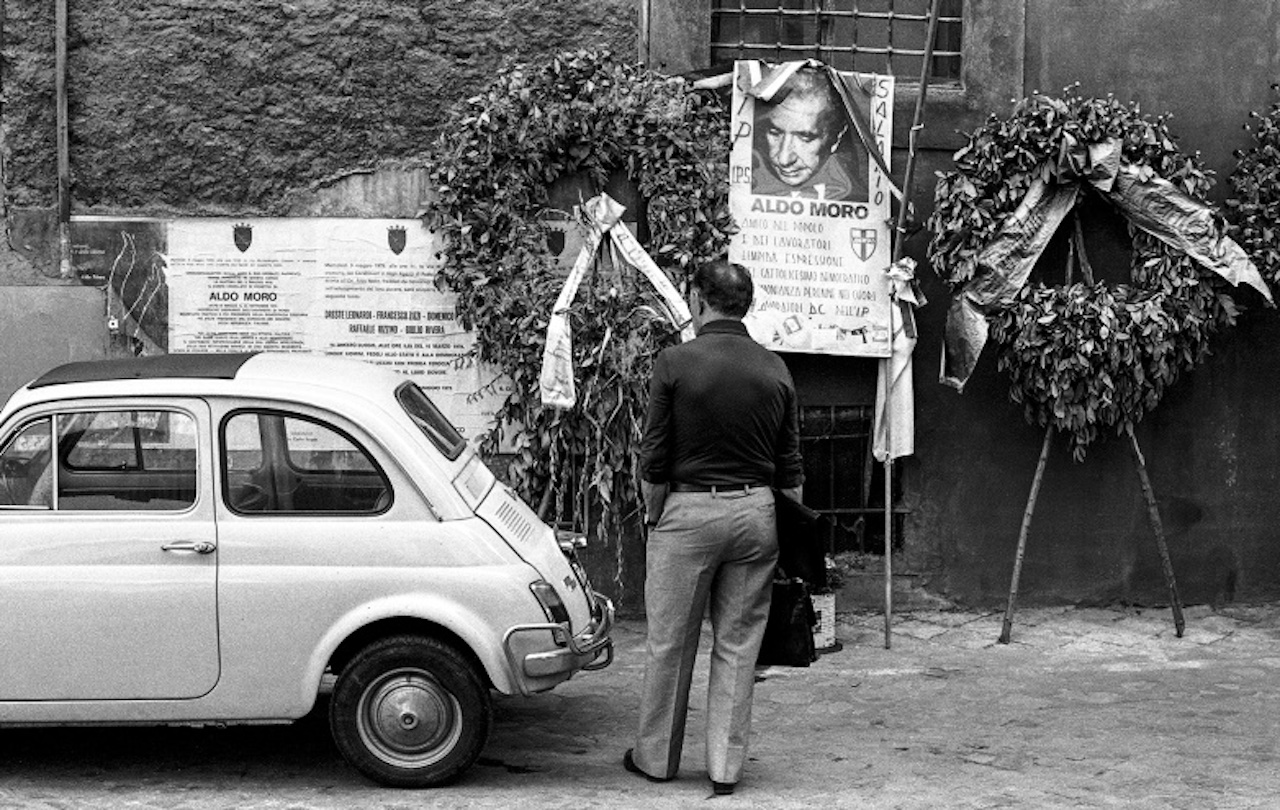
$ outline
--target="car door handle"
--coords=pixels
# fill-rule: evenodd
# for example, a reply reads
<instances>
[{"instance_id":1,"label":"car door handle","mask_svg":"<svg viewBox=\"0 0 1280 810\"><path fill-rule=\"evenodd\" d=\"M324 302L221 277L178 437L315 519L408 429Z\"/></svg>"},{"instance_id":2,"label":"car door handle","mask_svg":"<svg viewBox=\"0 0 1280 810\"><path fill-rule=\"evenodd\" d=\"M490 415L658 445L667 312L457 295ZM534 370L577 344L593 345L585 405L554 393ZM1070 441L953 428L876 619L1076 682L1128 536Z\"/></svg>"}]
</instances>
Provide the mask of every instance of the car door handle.
<instances>
[{"instance_id":1,"label":"car door handle","mask_svg":"<svg viewBox=\"0 0 1280 810\"><path fill-rule=\"evenodd\" d=\"M216 547L214 543L207 541L178 540L170 542L165 544L161 547L163 551L172 552L186 552L202 554L208 554L213 552Z\"/></svg>"}]
</instances>

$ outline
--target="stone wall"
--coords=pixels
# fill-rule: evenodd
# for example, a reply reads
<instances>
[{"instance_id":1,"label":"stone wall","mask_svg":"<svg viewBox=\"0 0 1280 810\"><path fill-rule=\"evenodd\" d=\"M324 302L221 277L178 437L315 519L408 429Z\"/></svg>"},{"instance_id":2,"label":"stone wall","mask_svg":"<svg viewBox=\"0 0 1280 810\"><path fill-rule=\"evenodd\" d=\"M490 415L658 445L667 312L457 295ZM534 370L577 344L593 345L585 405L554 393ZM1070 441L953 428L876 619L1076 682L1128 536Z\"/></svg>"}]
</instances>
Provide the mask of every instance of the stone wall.
<instances>
[{"instance_id":1,"label":"stone wall","mask_svg":"<svg viewBox=\"0 0 1280 810\"><path fill-rule=\"evenodd\" d=\"M70 0L68 74L73 214L279 215L297 209L296 199L351 173L416 162L438 131L443 108L478 91L497 70L566 50L605 47L626 58L637 58L637 12L633 0L420 0L413 2L374 0L267 2L263 0ZM14 247L48 276L48 217L56 196L54 77L54 3L3 3L4 106L2 111L5 208L21 237ZM21 283L21 272L0 262L0 283Z\"/></svg>"}]
</instances>

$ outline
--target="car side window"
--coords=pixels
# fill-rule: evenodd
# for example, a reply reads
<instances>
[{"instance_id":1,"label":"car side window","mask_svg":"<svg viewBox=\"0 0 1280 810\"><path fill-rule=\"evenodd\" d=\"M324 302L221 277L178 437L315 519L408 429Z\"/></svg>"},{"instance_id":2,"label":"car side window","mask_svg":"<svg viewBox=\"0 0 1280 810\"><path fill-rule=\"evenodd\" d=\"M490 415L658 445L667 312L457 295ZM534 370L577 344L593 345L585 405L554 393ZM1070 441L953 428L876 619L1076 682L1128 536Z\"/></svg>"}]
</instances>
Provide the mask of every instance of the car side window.
<instances>
[{"instance_id":1,"label":"car side window","mask_svg":"<svg viewBox=\"0 0 1280 810\"><path fill-rule=\"evenodd\" d=\"M224 498L229 509L242 514L322 513L375 514L385 511L391 504L392 492L389 482L371 454L347 433L313 418L273 411L237 411L223 421L222 438Z\"/></svg>"},{"instance_id":2,"label":"car side window","mask_svg":"<svg viewBox=\"0 0 1280 810\"><path fill-rule=\"evenodd\" d=\"M16 507L21 508L51 508L53 495L52 472L52 420L46 417L37 420L25 426L8 441L0 451L0 508Z\"/></svg>"},{"instance_id":3,"label":"car side window","mask_svg":"<svg viewBox=\"0 0 1280 810\"><path fill-rule=\"evenodd\" d=\"M55 472L56 508L61 511L182 511L195 504L197 483L197 438L195 420L187 413L164 410L105 410L58 414L55 426L58 465Z\"/></svg>"}]
</instances>

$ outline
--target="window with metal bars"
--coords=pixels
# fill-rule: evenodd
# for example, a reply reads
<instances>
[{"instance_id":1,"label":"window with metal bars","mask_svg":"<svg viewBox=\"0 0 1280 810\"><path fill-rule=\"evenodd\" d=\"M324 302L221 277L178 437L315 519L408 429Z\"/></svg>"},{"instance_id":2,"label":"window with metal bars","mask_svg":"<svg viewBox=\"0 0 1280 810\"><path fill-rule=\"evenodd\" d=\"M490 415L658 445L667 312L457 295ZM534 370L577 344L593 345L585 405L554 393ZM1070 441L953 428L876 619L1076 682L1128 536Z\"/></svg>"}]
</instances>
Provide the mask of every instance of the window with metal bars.
<instances>
[{"instance_id":1,"label":"window with metal bars","mask_svg":"<svg viewBox=\"0 0 1280 810\"><path fill-rule=\"evenodd\" d=\"M813 57L837 69L890 74L909 80L919 78L928 27L929 0L712 0L712 64L744 59L761 59L772 63ZM941 0L929 84L960 85L963 20L963 0Z\"/></svg>"},{"instance_id":2,"label":"window with metal bars","mask_svg":"<svg viewBox=\"0 0 1280 810\"><path fill-rule=\"evenodd\" d=\"M804 502L810 507L831 517L835 525L831 552L853 551L865 554L884 555L884 466L872 456L873 405L825 405L801 407L801 446L805 468ZM899 505L901 496L900 465L893 465L893 501L892 530L894 551L901 550L906 510Z\"/></svg>"}]
</instances>

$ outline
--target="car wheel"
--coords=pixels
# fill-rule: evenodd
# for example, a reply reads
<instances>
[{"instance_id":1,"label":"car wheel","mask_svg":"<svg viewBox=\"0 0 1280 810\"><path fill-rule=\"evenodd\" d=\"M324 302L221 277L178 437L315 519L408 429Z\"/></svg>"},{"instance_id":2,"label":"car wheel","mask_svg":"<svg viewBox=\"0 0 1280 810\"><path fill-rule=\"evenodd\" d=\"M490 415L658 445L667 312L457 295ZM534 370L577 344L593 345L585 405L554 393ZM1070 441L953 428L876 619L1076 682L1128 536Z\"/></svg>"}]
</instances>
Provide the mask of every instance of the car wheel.
<instances>
[{"instance_id":1,"label":"car wheel","mask_svg":"<svg viewBox=\"0 0 1280 810\"><path fill-rule=\"evenodd\" d=\"M330 728L338 749L353 767L376 782L393 787L431 787L449 782L475 763L487 739L492 723L492 707L489 693L475 666L450 645L427 637L401 636L380 640L361 651L344 667L336 683L330 703Z\"/></svg>"}]
</instances>

